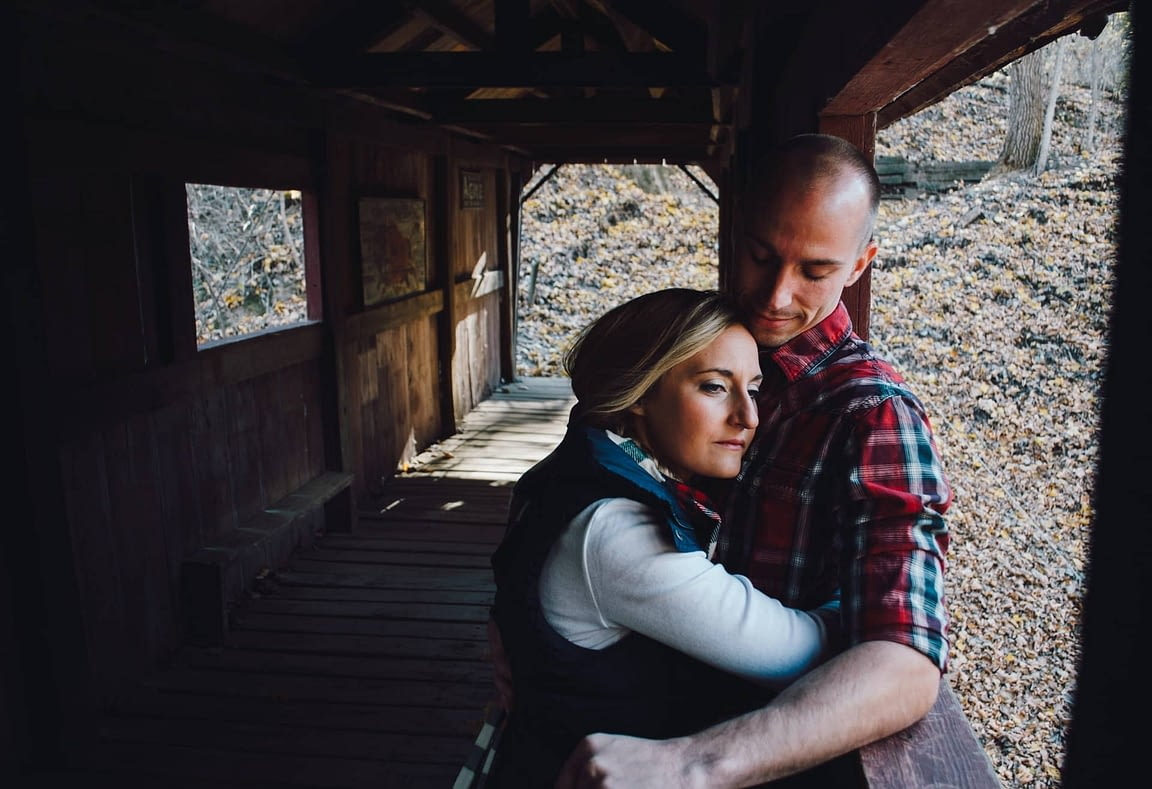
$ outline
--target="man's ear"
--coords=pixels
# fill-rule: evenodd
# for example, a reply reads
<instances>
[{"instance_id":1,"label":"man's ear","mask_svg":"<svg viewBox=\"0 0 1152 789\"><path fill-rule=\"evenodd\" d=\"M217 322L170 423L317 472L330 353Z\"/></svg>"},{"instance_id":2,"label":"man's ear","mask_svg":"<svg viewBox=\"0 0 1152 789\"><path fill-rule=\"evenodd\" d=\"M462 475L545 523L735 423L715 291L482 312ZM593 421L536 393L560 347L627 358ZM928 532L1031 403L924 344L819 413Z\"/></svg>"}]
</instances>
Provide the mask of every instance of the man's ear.
<instances>
[{"instance_id":1,"label":"man's ear","mask_svg":"<svg viewBox=\"0 0 1152 789\"><path fill-rule=\"evenodd\" d=\"M847 279L845 285L847 287L854 285L872 263L878 251L878 246L874 240L869 240L867 245L855 262L851 273Z\"/></svg>"}]
</instances>

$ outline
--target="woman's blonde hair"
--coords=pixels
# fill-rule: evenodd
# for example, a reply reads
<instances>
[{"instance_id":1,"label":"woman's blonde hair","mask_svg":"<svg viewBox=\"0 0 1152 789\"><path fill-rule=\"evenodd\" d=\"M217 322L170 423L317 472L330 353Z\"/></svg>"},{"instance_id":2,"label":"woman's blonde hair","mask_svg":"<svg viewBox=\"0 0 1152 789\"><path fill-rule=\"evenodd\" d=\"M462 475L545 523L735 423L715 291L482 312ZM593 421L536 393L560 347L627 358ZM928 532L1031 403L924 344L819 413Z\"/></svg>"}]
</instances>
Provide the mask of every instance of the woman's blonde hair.
<instances>
[{"instance_id":1,"label":"woman's blonde hair","mask_svg":"<svg viewBox=\"0 0 1152 789\"><path fill-rule=\"evenodd\" d=\"M719 291L703 291L684 288L671 288L642 295L611 309L582 330L564 358L564 367L571 379L573 391L578 401L575 411L576 420L595 426L623 432L629 418L629 408L638 403L667 371L687 360L706 347L728 328L740 323L735 304L729 296Z\"/></svg>"}]
</instances>

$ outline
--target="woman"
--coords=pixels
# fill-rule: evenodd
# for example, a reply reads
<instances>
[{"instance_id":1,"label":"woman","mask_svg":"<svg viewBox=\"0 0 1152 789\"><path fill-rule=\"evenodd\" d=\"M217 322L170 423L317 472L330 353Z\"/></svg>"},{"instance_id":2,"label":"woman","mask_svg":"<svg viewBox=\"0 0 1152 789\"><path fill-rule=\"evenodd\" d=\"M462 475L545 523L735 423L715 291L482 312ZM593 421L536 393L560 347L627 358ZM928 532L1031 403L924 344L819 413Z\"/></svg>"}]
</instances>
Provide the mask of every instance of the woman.
<instances>
[{"instance_id":1,"label":"woman","mask_svg":"<svg viewBox=\"0 0 1152 789\"><path fill-rule=\"evenodd\" d=\"M577 399L565 438L556 450L521 478L514 492L508 533L492 559L498 590L493 614L512 673L515 700L486 787L550 787L571 748L587 733L603 731L662 738L691 731L720 716L719 707L710 709L708 689L730 673L773 690L815 666L825 655L828 639L822 616L835 617L835 608L811 613L788 609L710 561L720 521L706 497L691 485L694 478L735 478L758 421L755 398L761 379L757 346L727 297L717 292L671 289L642 296L611 310L584 330L564 361Z\"/></svg>"}]
</instances>

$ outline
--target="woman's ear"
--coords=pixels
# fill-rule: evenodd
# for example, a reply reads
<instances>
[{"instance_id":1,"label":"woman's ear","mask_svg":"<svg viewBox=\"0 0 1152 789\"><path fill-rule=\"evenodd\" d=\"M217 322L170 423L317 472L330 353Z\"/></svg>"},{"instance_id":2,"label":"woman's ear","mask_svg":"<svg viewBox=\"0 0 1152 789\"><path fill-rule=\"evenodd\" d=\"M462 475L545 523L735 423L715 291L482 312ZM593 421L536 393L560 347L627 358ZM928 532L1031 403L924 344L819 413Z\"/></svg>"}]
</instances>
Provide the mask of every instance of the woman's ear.
<instances>
[{"instance_id":1,"label":"woman's ear","mask_svg":"<svg viewBox=\"0 0 1152 789\"><path fill-rule=\"evenodd\" d=\"M635 416L644 416L644 398L642 398L627 409L627 412Z\"/></svg>"}]
</instances>

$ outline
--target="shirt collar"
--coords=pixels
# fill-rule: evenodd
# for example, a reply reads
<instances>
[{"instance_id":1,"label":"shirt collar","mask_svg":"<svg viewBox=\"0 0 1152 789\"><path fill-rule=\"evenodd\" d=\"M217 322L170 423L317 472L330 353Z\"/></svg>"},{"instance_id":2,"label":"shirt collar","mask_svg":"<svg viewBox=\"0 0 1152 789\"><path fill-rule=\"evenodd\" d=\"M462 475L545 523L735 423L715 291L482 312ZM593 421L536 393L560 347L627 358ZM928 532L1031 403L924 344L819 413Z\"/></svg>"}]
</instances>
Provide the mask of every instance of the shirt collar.
<instances>
[{"instance_id":1,"label":"shirt collar","mask_svg":"<svg viewBox=\"0 0 1152 789\"><path fill-rule=\"evenodd\" d=\"M826 358L848 338L852 331L852 324L845 306L841 301L834 310L822 321L777 348L769 350L762 355L762 360L769 360L791 381L801 378Z\"/></svg>"}]
</instances>

